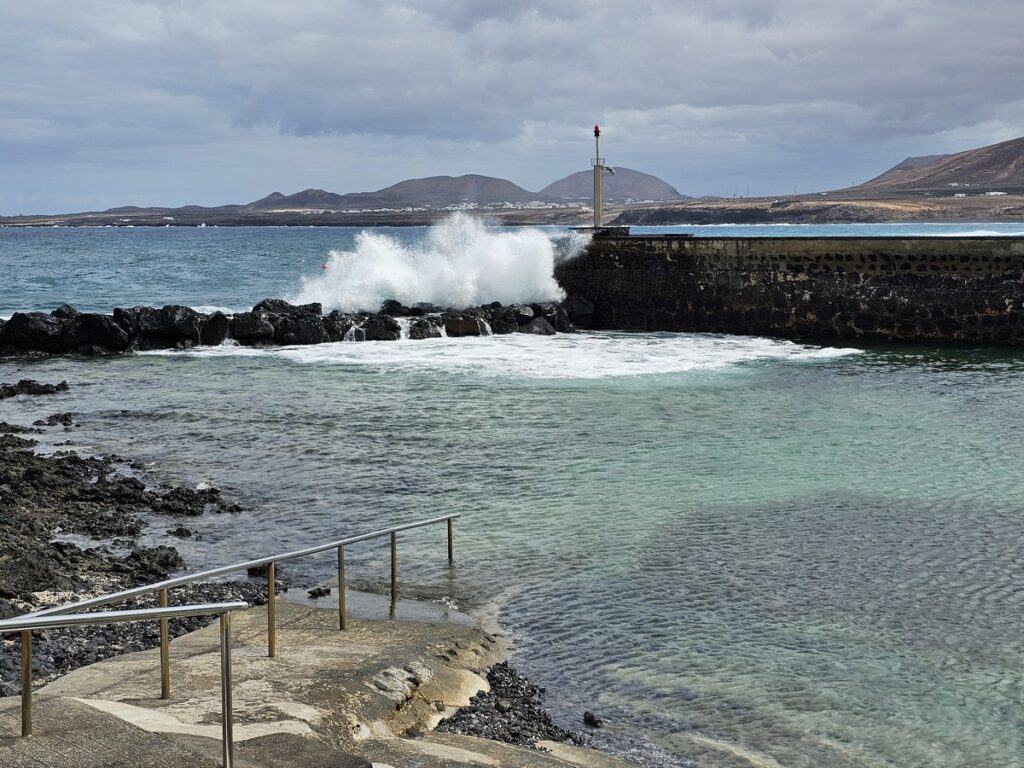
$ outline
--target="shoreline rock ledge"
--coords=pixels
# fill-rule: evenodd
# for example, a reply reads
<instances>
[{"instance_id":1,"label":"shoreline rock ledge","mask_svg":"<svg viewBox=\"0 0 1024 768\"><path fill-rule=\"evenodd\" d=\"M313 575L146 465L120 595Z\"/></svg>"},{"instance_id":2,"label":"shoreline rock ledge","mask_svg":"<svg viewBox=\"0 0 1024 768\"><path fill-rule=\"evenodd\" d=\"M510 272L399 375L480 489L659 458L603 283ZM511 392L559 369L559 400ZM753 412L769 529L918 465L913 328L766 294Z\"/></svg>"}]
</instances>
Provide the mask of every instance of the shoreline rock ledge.
<instances>
[{"instance_id":1,"label":"shoreline rock ledge","mask_svg":"<svg viewBox=\"0 0 1024 768\"><path fill-rule=\"evenodd\" d=\"M332 311L325 315L320 303L294 305L280 299L264 299L250 310L230 316L219 311L207 314L185 306L115 308L112 314L81 312L66 303L51 312L16 312L6 321L0 319L0 357L33 354L77 354L91 356L159 349L186 349L198 346L217 346L230 339L243 346L269 346L302 345L348 341L386 341L517 333L544 335L574 332L577 324L585 324L592 307L582 300L572 297L563 302L502 305L498 302L462 309L443 308L428 304L405 305L393 300L385 301L378 313Z\"/></svg>"}]
</instances>

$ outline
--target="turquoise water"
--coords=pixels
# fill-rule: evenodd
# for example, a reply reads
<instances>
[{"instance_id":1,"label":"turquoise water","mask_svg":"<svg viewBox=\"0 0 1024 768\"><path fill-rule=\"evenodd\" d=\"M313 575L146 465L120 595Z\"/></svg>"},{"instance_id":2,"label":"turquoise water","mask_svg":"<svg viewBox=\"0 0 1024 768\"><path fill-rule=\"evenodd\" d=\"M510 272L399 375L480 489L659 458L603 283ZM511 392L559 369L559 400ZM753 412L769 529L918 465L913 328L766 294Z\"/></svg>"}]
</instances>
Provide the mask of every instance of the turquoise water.
<instances>
[{"instance_id":1,"label":"turquoise water","mask_svg":"<svg viewBox=\"0 0 1024 768\"><path fill-rule=\"evenodd\" d=\"M668 762L688 757L705 766L1023 766L1024 644L1021 640L1024 482L1024 354L1013 350L886 346L825 349L764 339L704 335L615 333L332 345L269 351L232 348L87 361L0 362L0 378L68 379L72 389L65 397L0 401L0 419L23 420L61 409L81 412L75 442L149 460L176 477L219 485L251 508L241 517L213 516L195 523L202 537L185 551L196 566L312 542L329 535L445 512L459 512L455 575L445 572L441 532L401 537L401 577L444 593L474 592L500 603L502 620L518 639L517 660L542 685L559 720L574 725L587 707L614 721L609 737L620 749L635 746L622 731L638 729ZM85 306L178 300L195 305L247 306L261 296L286 294L350 233L319 230L216 231L180 233L113 230L21 232L0 231L0 261L12 279L0 289L0 307L48 306L70 298ZM352 554L354 572L369 580L386 577L386 551L370 545ZM298 581L330 576L329 558L291 572ZM66 272L45 267L52 243L58 238ZM171 257L194 267L161 278Z\"/></svg>"},{"instance_id":2,"label":"turquoise water","mask_svg":"<svg viewBox=\"0 0 1024 768\"><path fill-rule=\"evenodd\" d=\"M0 263L6 271L0 286L0 318L17 311L49 310L66 301L85 311L109 311L115 306L180 304L245 310L264 297L290 295L298 291L300 276L316 276L332 250L350 251L362 229L345 227L276 228L63 228L25 229L0 227ZM874 236L986 234L1024 235L1023 224L978 223L974 224L817 225L632 227L635 233L687 232L702 236L822 236L857 235ZM423 241L427 228L382 227L371 230L406 245ZM555 234L565 229L547 226L544 231Z\"/></svg>"}]
</instances>

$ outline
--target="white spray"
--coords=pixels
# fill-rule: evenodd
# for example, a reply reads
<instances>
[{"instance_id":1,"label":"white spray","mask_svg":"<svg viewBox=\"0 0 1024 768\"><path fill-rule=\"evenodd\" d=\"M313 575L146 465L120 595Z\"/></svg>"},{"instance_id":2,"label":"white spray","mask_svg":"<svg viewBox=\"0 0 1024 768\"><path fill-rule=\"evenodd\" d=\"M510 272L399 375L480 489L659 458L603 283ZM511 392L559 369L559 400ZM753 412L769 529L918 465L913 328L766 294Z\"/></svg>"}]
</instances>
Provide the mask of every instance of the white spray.
<instances>
[{"instance_id":1,"label":"white spray","mask_svg":"<svg viewBox=\"0 0 1024 768\"><path fill-rule=\"evenodd\" d=\"M552 274L556 262L577 255L586 244L587 238L575 234L564 238L558 245L540 229L497 230L465 214L457 214L429 229L424 239L416 244L404 244L393 236L366 231L359 234L352 251L332 251L322 274L314 278L303 278L301 290L292 300L296 303L321 302L326 310L377 311L384 299L394 299L408 305L423 301L446 307L467 307L494 301L505 303L559 300L565 296Z\"/></svg>"}]
</instances>

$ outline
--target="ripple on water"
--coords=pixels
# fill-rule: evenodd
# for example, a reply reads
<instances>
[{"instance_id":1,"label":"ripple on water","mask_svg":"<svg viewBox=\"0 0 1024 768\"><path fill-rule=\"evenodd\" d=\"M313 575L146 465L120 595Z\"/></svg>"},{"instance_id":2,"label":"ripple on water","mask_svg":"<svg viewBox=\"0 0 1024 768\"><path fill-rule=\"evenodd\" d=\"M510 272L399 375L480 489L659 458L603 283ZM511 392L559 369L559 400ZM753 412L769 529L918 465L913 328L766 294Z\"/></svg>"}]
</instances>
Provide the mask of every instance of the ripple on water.
<instances>
[{"instance_id":1,"label":"ripple on water","mask_svg":"<svg viewBox=\"0 0 1024 768\"><path fill-rule=\"evenodd\" d=\"M548 689L548 700L563 724L577 724L585 707L641 729L676 757L691 756L706 766L1023 766L1020 715L1024 685L1021 640L1024 476L1019 438L1024 428L1024 358L1015 352L892 347L852 353L767 340L662 334L591 334L542 340L525 337L354 344L268 351L225 349L100 361L56 360L0 365L3 378L68 379L72 392L52 401L4 401L8 421L29 420L60 409L80 413L75 440L149 460L174 476L218 486L250 507L243 517L213 516L195 522L202 539L185 545L195 567L309 543L336 534L448 511L465 515L456 526L457 570L445 571L441 533L421 532L400 537L402 583L422 582L438 592L498 596L515 589L501 613L520 641L518 663ZM352 551L353 577L372 581L387 578L387 546ZM310 580L331 575L328 558L296 566L291 575Z\"/></svg>"}]
</instances>

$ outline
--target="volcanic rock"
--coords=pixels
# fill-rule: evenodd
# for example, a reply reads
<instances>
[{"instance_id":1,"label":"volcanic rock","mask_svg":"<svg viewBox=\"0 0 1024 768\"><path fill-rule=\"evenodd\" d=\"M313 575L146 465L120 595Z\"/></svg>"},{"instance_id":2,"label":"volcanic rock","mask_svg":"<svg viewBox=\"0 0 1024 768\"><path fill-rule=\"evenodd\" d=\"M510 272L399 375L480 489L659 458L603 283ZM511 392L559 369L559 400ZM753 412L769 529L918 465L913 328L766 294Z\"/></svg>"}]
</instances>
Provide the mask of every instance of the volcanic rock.
<instances>
[{"instance_id":1,"label":"volcanic rock","mask_svg":"<svg viewBox=\"0 0 1024 768\"><path fill-rule=\"evenodd\" d=\"M206 317L192 308L180 305L167 305L161 308L138 306L130 308L115 308L113 313L114 319L128 334L139 349L160 349L189 346L200 343L201 329Z\"/></svg>"},{"instance_id":2,"label":"volcanic rock","mask_svg":"<svg viewBox=\"0 0 1024 768\"><path fill-rule=\"evenodd\" d=\"M229 330L230 322L227 316L220 311L216 311L207 317L203 323L200 332L200 343L204 345L215 346L222 344L227 337Z\"/></svg>"},{"instance_id":3,"label":"volcanic rock","mask_svg":"<svg viewBox=\"0 0 1024 768\"><path fill-rule=\"evenodd\" d=\"M282 299L264 299L253 307L253 312L263 311L271 315L282 315L313 314L318 316L322 316L322 304L317 302L304 305L294 305Z\"/></svg>"},{"instance_id":4,"label":"volcanic rock","mask_svg":"<svg viewBox=\"0 0 1024 768\"><path fill-rule=\"evenodd\" d=\"M268 344L274 341L275 328L265 311L260 310L235 314L229 321L229 333L232 338L244 345L251 345Z\"/></svg>"},{"instance_id":5,"label":"volcanic rock","mask_svg":"<svg viewBox=\"0 0 1024 768\"><path fill-rule=\"evenodd\" d=\"M74 426L74 413L66 412L68 413L58 413L52 414L42 419L39 419L33 422L33 426L64 426L67 430Z\"/></svg>"},{"instance_id":6,"label":"volcanic rock","mask_svg":"<svg viewBox=\"0 0 1024 768\"><path fill-rule=\"evenodd\" d=\"M418 317L411 320L409 331L409 338L415 340L420 340L430 338L438 338L443 336L442 332L440 327L434 318L424 317Z\"/></svg>"},{"instance_id":7,"label":"volcanic rock","mask_svg":"<svg viewBox=\"0 0 1024 768\"><path fill-rule=\"evenodd\" d=\"M128 348L130 341L128 332L109 315L94 313L80 313L76 311L73 315L67 316L63 324L65 348L71 350L79 350L83 347L96 348L113 352L123 352Z\"/></svg>"},{"instance_id":8,"label":"volcanic rock","mask_svg":"<svg viewBox=\"0 0 1024 768\"><path fill-rule=\"evenodd\" d=\"M402 304L398 301L393 299L388 299L382 303L378 313L389 315L393 317L403 317L413 315L413 309Z\"/></svg>"},{"instance_id":9,"label":"volcanic rock","mask_svg":"<svg viewBox=\"0 0 1024 768\"><path fill-rule=\"evenodd\" d=\"M51 312L52 316L63 319L70 319L80 314L79 311L70 304L64 303Z\"/></svg>"},{"instance_id":10,"label":"volcanic rock","mask_svg":"<svg viewBox=\"0 0 1024 768\"><path fill-rule=\"evenodd\" d=\"M392 317L382 314L368 316L362 324L361 328L365 340L370 341L391 341L401 339L401 327L397 321Z\"/></svg>"},{"instance_id":11,"label":"volcanic rock","mask_svg":"<svg viewBox=\"0 0 1024 768\"><path fill-rule=\"evenodd\" d=\"M536 318L523 325L519 326L517 332L521 333L539 335L556 335L556 330L546 318Z\"/></svg>"},{"instance_id":12,"label":"volcanic rock","mask_svg":"<svg viewBox=\"0 0 1024 768\"><path fill-rule=\"evenodd\" d=\"M19 395L28 395L33 396L54 394L67 391L69 388L66 381L62 381L56 385L44 383L31 379L22 379L13 385L9 384L0 384L0 399L10 398Z\"/></svg>"},{"instance_id":13,"label":"volcanic rock","mask_svg":"<svg viewBox=\"0 0 1024 768\"><path fill-rule=\"evenodd\" d=\"M273 340L276 344L288 345L317 344L327 342L330 338L322 318L319 314L307 313L294 313L289 315L271 316L271 321L275 327Z\"/></svg>"},{"instance_id":14,"label":"volcanic rock","mask_svg":"<svg viewBox=\"0 0 1024 768\"><path fill-rule=\"evenodd\" d=\"M334 342L344 341L347 334L354 325L354 321L351 315L342 312L338 310L334 310L322 319L329 341Z\"/></svg>"},{"instance_id":15,"label":"volcanic rock","mask_svg":"<svg viewBox=\"0 0 1024 768\"><path fill-rule=\"evenodd\" d=\"M46 352L56 354L64 351L61 319L42 312L16 313L4 324L2 331L3 336L0 342L23 350Z\"/></svg>"},{"instance_id":16,"label":"volcanic rock","mask_svg":"<svg viewBox=\"0 0 1024 768\"><path fill-rule=\"evenodd\" d=\"M460 313L446 312L441 317L445 326L446 334L450 337L479 336L488 334L487 326L484 320L467 312Z\"/></svg>"},{"instance_id":17,"label":"volcanic rock","mask_svg":"<svg viewBox=\"0 0 1024 768\"><path fill-rule=\"evenodd\" d=\"M506 662L500 662L489 670L487 676L490 690L473 695L469 704L438 724L436 731L471 735L531 747L541 740L564 742L582 746L587 743L582 735L557 727L543 705L543 689L531 683Z\"/></svg>"}]
</instances>

